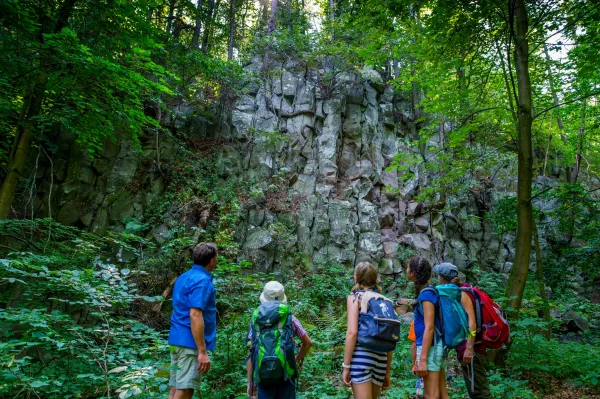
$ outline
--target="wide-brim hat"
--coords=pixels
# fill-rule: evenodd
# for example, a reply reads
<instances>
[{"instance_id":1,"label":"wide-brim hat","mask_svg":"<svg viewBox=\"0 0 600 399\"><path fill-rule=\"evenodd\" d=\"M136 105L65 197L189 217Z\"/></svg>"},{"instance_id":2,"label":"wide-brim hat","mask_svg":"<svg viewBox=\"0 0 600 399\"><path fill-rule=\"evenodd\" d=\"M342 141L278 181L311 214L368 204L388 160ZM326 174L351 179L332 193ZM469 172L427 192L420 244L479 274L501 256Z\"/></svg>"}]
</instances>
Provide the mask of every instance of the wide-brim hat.
<instances>
[{"instance_id":1,"label":"wide-brim hat","mask_svg":"<svg viewBox=\"0 0 600 399\"><path fill-rule=\"evenodd\" d=\"M263 291L260 296L260 302L263 303L271 301L287 302L287 298L285 294L284 287L282 284L276 281L271 281L266 283L264 287Z\"/></svg>"}]
</instances>

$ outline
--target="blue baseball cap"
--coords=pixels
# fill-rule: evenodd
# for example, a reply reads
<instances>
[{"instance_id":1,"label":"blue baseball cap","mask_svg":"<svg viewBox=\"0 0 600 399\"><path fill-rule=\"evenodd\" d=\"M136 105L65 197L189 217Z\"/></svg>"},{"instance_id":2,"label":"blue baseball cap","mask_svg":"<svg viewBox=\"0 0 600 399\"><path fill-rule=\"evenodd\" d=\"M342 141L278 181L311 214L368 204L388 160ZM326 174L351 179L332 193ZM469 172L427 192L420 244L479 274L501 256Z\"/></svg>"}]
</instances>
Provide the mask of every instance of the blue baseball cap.
<instances>
[{"instance_id":1,"label":"blue baseball cap","mask_svg":"<svg viewBox=\"0 0 600 399\"><path fill-rule=\"evenodd\" d=\"M459 276L459 272L458 268L454 265L450 263L445 262L434 266L433 271L436 274L448 280L451 280Z\"/></svg>"}]
</instances>

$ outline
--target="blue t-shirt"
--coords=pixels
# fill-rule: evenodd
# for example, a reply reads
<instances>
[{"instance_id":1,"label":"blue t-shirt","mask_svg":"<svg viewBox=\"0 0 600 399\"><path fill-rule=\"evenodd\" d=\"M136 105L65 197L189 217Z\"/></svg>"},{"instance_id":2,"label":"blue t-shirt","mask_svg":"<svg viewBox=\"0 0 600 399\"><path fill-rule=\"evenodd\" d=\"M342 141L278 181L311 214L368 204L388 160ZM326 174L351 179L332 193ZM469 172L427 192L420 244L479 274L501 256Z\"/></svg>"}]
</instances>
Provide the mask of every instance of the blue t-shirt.
<instances>
[{"instance_id":1,"label":"blue t-shirt","mask_svg":"<svg viewBox=\"0 0 600 399\"><path fill-rule=\"evenodd\" d=\"M414 310L414 328L416 340L416 345L421 347L423 339L425 327L424 317L421 302L426 301L430 302L434 305L436 310L435 325L440 331L441 329L440 321L437 312L437 306L439 298L436 293L428 290L426 291L422 290L418 298L418 304ZM436 334L439 341L441 338L438 334L434 332L435 336Z\"/></svg>"},{"instance_id":2,"label":"blue t-shirt","mask_svg":"<svg viewBox=\"0 0 600 399\"><path fill-rule=\"evenodd\" d=\"M204 337L207 350L214 350L216 347L216 291L212 281L212 274L203 267L199 265L194 264L191 269L179 276L174 285L172 302L173 312L171 319L171 325L169 337L169 344L174 345L197 349L191 330L190 313L190 308L194 308L201 309L203 313L204 327Z\"/></svg>"}]
</instances>

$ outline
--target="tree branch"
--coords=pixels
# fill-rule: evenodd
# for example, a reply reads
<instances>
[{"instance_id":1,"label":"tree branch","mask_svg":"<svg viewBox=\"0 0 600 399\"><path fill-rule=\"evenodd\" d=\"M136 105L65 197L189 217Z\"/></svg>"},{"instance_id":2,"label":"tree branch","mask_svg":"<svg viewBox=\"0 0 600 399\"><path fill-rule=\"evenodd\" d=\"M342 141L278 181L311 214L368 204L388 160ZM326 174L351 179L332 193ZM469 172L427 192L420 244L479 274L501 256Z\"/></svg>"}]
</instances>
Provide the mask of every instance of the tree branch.
<instances>
[{"instance_id":1,"label":"tree branch","mask_svg":"<svg viewBox=\"0 0 600 399\"><path fill-rule=\"evenodd\" d=\"M555 187L550 187L546 189L537 194L529 199L528 202L530 202L534 200L536 198L549 191L553 189Z\"/></svg>"},{"instance_id":2,"label":"tree branch","mask_svg":"<svg viewBox=\"0 0 600 399\"><path fill-rule=\"evenodd\" d=\"M574 102L598 95L600 94L600 90L583 96L560 103L547 108L533 116L532 120L535 120L538 116L542 115L551 110Z\"/></svg>"}]
</instances>

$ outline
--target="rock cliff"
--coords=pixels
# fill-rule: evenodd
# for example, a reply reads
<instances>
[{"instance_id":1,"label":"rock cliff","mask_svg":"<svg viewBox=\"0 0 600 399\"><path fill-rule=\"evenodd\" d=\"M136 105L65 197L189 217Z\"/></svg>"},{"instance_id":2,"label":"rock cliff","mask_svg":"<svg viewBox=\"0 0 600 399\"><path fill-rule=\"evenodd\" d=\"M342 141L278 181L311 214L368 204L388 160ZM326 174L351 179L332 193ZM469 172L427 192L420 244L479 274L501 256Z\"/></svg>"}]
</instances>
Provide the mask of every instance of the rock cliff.
<instances>
[{"instance_id":1,"label":"rock cliff","mask_svg":"<svg viewBox=\"0 0 600 399\"><path fill-rule=\"evenodd\" d=\"M208 128L190 111L175 122L190 135L199 138L210 136L239 144L217 148L219 176L223 179L237 178L260 191L259 199L244 202L241 222L235 232L243 256L254 261L261 270L268 270L293 261L287 256L290 248L307 255L312 263L334 263L350 266L365 260L375 263L383 274L398 274L409 254L421 254L435 261L450 261L465 270L475 264L507 273L510 269L514 251L511 235L499 236L483 215L499 190L510 194L515 183L511 167L496 175L488 191L475 193L449 210L429 208L414 198L432 177L414 169L412 179L400 180L401 172L386 170L396 155L423 151L409 145L419 129L409 101L384 82L377 72L367 67L359 72L312 71L300 63L289 62L269 77L257 80L237 99L233 110L219 129ZM166 184L155 161L167 162L178 154L173 140L151 135L142 140L141 149L132 149L129 141L121 137L116 141L108 141L93 160L68 137L61 136L53 165L40 166L37 175L44 180L39 186L36 208L40 215L48 215L49 184L53 183L52 214L61 223L78 225L93 232L101 232L109 228L122 229L128 219L142 219L144 211L160 197ZM265 195L275 198L293 205L281 210L265 203ZM245 70L258 74L263 67L256 58ZM157 240L168 230L166 226L154 226L152 233ZM547 179L538 182L543 185L554 184ZM49 179L50 169L54 171L54 180ZM334 79L322 79L328 72Z\"/></svg>"}]
</instances>

